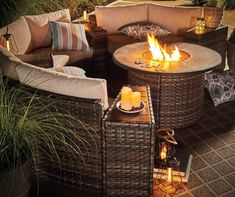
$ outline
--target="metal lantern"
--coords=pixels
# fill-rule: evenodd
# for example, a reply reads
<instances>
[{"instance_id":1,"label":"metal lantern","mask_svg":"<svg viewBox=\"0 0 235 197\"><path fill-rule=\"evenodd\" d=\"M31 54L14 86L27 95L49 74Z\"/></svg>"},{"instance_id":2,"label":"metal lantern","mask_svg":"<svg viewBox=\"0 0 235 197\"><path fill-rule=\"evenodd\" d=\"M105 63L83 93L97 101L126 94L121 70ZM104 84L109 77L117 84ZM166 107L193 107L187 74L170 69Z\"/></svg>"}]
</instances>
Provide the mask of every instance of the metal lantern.
<instances>
[{"instance_id":1,"label":"metal lantern","mask_svg":"<svg viewBox=\"0 0 235 197\"><path fill-rule=\"evenodd\" d=\"M9 33L8 28L7 26L6 31L6 33L2 35L2 37L4 41L3 46L6 47L7 50L12 52L13 53L17 52L18 51L16 43L13 35Z\"/></svg>"},{"instance_id":2,"label":"metal lantern","mask_svg":"<svg viewBox=\"0 0 235 197\"><path fill-rule=\"evenodd\" d=\"M160 174L162 174L162 178L167 180L168 182L172 182L173 180L173 169L176 169L179 162L178 163L177 159L173 156L175 151L174 148L174 146L178 144L174 138L174 130L173 130L170 128L161 128L156 131L157 142L156 140L156 164Z\"/></svg>"}]
</instances>

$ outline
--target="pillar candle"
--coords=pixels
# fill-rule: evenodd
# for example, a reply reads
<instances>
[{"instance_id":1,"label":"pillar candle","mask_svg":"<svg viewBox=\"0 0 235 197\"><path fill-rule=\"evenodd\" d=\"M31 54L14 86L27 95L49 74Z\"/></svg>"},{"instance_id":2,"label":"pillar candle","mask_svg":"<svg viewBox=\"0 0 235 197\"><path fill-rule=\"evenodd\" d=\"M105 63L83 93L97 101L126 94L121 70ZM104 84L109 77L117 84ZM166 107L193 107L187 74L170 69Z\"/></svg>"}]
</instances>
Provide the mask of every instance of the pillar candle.
<instances>
[{"instance_id":1,"label":"pillar candle","mask_svg":"<svg viewBox=\"0 0 235 197\"><path fill-rule=\"evenodd\" d=\"M141 93L139 92L132 92L131 94L131 98L132 106L136 108L140 107L141 99Z\"/></svg>"},{"instance_id":2,"label":"pillar candle","mask_svg":"<svg viewBox=\"0 0 235 197\"><path fill-rule=\"evenodd\" d=\"M132 103L131 99L132 89L128 87L123 87L121 90L121 108L125 110L131 110L132 108Z\"/></svg>"}]
</instances>

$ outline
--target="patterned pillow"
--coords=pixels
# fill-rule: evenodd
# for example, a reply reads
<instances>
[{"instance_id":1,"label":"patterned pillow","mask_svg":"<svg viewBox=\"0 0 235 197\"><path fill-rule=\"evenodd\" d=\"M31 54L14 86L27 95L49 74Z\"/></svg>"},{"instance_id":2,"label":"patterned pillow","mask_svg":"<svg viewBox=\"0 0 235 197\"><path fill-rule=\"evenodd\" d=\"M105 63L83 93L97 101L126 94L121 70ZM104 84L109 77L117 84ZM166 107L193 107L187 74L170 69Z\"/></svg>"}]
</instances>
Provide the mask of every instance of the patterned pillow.
<instances>
[{"instance_id":1,"label":"patterned pillow","mask_svg":"<svg viewBox=\"0 0 235 197\"><path fill-rule=\"evenodd\" d=\"M89 48L88 42L87 41L85 32L83 24L74 24L62 22L57 22L51 21L50 24L52 35L52 40L53 38L52 45L52 49L55 50L88 50Z\"/></svg>"},{"instance_id":2,"label":"patterned pillow","mask_svg":"<svg viewBox=\"0 0 235 197\"><path fill-rule=\"evenodd\" d=\"M151 34L152 33L157 37L165 36L169 34L171 34L171 32L170 32L165 29L158 26L159 25L150 24L142 23L144 24L139 23L141 24L132 24L124 27L120 29L121 32L125 34L134 38L135 39L139 39L143 41L146 41L147 39L147 34Z\"/></svg>"},{"instance_id":3,"label":"patterned pillow","mask_svg":"<svg viewBox=\"0 0 235 197\"><path fill-rule=\"evenodd\" d=\"M209 92L213 101L214 106L217 106L222 103L230 101L235 100L235 85L233 79L229 73L228 71L221 72L217 72L213 71L215 72L207 73L205 75L205 84L206 90L207 88Z\"/></svg>"}]
</instances>

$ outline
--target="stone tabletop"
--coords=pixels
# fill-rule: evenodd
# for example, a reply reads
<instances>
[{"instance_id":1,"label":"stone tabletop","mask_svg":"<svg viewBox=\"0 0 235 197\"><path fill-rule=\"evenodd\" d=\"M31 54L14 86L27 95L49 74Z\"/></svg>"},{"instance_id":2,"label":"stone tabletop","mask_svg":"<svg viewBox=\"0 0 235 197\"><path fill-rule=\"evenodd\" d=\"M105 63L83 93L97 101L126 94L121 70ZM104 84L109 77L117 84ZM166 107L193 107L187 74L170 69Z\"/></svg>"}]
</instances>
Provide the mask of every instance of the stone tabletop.
<instances>
[{"instance_id":1,"label":"stone tabletop","mask_svg":"<svg viewBox=\"0 0 235 197\"><path fill-rule=\"evenodd\" d=\"M140 42L138 43L130 44L122 47L116 50L113 55L113 59L116 64L125 69L137 72L152 74L194 74L208 71L213 69L220 65L222 60L221 55L217 52L213 50L199 45L186 43L174 43L167 46L169 48L174 48L175 45L181 50L189 54L191 56L187 59L179 62L164 63L160 63L149 60L144 57L144 52L148 51L149 47L147 42Z\"/></svg>"}]
</instances>

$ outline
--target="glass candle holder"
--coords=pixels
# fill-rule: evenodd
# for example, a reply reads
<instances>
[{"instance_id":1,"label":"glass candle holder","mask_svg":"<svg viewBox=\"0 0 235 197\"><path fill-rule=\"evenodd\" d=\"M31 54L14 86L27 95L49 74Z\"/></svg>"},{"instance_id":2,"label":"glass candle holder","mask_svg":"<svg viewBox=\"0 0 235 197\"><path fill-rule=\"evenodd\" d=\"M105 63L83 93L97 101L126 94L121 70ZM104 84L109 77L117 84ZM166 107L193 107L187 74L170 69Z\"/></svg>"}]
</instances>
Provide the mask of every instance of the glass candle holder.
<instances>
[{"instance_id":1,"label":"glass candle holder","mask_svg":"<svg viewBox=\"0 0 235 197\"><path fill-rule=\"evenodd\" d=\"M195 33L198 34L203 34L205 31L205 18L203 17L198 17L196 21L195 28Z\"/></svg>"}]
</instances>

